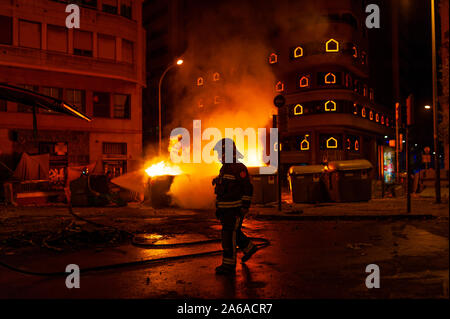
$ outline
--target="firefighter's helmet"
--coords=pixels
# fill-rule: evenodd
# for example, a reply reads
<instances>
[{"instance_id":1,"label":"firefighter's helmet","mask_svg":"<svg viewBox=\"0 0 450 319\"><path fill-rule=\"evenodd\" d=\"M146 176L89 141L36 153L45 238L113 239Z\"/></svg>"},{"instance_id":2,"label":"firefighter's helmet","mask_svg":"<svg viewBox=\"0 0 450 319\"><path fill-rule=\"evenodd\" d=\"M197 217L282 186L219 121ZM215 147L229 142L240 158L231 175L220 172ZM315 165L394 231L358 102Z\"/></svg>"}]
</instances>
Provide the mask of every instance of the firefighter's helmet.
<instances>
[{"instance_id":1,"label":"firefighter's helmet","mask_svg":"<svg viewBox=\"0 0 450 319\"><path fill-rule=\"evenodd\" d=\"M214 147L214 150L218 153L218 157L221 162L223 163L228 162L232 163L239 159L243 158L243 155L238 151L234 142L231 138L224 138L219 141L218 141Z\"/></svg>"}]
</instances>

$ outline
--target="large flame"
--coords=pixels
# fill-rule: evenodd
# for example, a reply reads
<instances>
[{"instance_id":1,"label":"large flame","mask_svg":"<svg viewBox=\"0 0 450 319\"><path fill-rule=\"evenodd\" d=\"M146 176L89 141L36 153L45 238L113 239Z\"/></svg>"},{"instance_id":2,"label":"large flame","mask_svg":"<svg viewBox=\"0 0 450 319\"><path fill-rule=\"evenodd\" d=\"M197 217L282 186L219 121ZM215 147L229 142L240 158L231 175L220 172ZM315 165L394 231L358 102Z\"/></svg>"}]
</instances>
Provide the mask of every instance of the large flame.
<instances>
[{"instance_id":1,"label":"large flame","mask_svg":"<svg viewBox=\"0 0 450 319\"><path fill-rule=\"evenodd\" d=\"M152 165L145 169L146 174L151 177L167 175L178 175L182 174L182 172L181 168L177 166L171 165L163 161L161 161L157 163Z\"/></svg>"}]
</instances>

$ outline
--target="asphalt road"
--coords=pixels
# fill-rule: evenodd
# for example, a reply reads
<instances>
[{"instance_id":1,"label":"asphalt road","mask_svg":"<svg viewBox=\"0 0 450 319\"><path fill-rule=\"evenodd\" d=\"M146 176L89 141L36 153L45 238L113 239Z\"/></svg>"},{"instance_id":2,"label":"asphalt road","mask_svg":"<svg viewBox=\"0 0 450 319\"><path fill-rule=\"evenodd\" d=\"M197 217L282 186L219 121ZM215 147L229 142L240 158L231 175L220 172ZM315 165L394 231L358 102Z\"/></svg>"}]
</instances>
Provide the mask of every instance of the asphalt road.
<instances>
[{"instance_id":1,"label":"asphalt road","mask_svg":"<svg viewBox=\"0 0 450 319\"><path fill-rule=\"evenodd\" d=\"M251 236L268 238L272 244L256 254L245 264L238 263L236 276L231 278L214 275L214 269L220 262L221 257L217 255L158 264L81 274L80 288L67 289L64 277L39 277L21 274L0 267L0 298L448 298L449 254L448 219L437 218L432 220L409 221L245 221L244 231ZM196 247L151 250L135 247L126 242L114 247L100 248L90 247L67 252L56 252L40 249L21 250L15 254L3 254L2 260L22 268L39 272L64 271L67 264L77 264L81 268L114 263L156 258L220 249L220 245L215 243ZM154 224L154 230L159 228L167 234L172 229L184 228L183 240L194 240L219 235L218 225L211 215L201 217L197 214L171 219L170 224L164 221ZM377 264L380 270L380 288L368 289L365 284L368 275L365 271L368 264Z\"/></svg>"}]
</instances>

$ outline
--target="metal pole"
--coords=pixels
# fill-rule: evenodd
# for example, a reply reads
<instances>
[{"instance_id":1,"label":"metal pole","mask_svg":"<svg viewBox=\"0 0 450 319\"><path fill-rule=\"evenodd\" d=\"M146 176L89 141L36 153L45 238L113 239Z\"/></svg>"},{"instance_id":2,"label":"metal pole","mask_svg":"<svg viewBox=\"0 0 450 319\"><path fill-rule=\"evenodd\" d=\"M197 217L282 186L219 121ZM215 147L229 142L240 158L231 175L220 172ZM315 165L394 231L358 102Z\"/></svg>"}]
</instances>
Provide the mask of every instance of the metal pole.
<instances>
[{"instance_id":1,"label":"metal pole","mask_svg":"<svg viewBox=\"0 0 450 319\"><path fill-rule=\"evenodd\" d=\"M158 124L159 134L159 149L158 153L160 157L161 156L162 144L162 130L161 125L162 127L161 120L161 88L163 79L168 71L170 69L175 65L173 64L172 64L168 66L163 73L160 78L158 88L158 114L159 120Z\"/></svg>"},{"instance_id":2,"label":"metal pole","mask_svg":"<svg viewBox=\"0 0 450 319\"><path fill-rule=\"evenodd\" d=\"M411 179L411 166L409 162L410 158L409 145L409 128L407 124L406 129L405 135L406 161L407 181L407 213L411 213L411 185L410 187Z\"/></svg>"},{"instance_id":3,"label":"metal pole","mask_svg":"<svg viewBox=\"0 0 450 319\"><path fill-rule=\"evenodd\" d=\"M399 136L399 126L400 110L400 106L398 102L397 102L395 107L396 109L396 115L395 113L396 121L396 129L395 127L396 133L396 138L395 142L396 152L396 183L398 184L400 181L400 171L399 162L400 144L401 142Z\"/></svg>"},{"instance_id":4,"label":"metal pole","mask_svg":"<svg viewBox=\"0 0 450 319\"><path fill-rule=\"evenodd\" d=\"M432 44L432 69L433 101L433 130L434 146L434 150L435 182L435 189L436 203L441 203L440 180L440 173L439 152L438 129L438 117L437 94L437 82L436 59L436 52L435 23L435 0L431 0L431 10Z\"/></svg>"},{"instance_id":5,"label":"metal pole","mask_svg":"<svg viewBox=\"0 0 450 319\"><path fill-rule=\"evenodd\" d=\"M280 168L280 149L281 151L280 144L280 138L279 131L278 129L277 149L277 158L278 160L277 175L278 197L278 211L281 211L281 187ZM277 115L273 115L273 127L275 128L279 128L278 123L277 124L278 117Z\"/></svg>"}]
</instances>

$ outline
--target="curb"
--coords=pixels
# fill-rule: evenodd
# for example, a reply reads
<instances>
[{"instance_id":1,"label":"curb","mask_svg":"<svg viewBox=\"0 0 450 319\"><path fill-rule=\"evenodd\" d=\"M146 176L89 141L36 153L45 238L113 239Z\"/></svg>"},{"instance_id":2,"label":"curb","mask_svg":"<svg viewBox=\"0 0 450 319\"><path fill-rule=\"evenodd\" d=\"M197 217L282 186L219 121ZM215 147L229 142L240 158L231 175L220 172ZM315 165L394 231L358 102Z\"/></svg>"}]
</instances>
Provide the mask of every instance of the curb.
<instances>
[{"instance_id":1,"label":"curb","mask_svg":"<svg viewBox=\"0 0 450 319\"><path fill-rule=\"evenodd\" d=\"M405 214L379 215L302 215L271 215L257 215L253 216L253 219L260 220L295 220L318 221L325 221L342 220L346 221L351 220L424 220L435 219L438 217L430 214L413 214L409 215Z\"/></svg>"}]
</instances>

